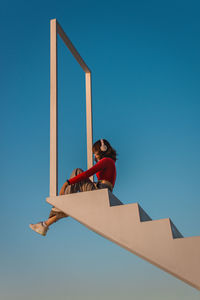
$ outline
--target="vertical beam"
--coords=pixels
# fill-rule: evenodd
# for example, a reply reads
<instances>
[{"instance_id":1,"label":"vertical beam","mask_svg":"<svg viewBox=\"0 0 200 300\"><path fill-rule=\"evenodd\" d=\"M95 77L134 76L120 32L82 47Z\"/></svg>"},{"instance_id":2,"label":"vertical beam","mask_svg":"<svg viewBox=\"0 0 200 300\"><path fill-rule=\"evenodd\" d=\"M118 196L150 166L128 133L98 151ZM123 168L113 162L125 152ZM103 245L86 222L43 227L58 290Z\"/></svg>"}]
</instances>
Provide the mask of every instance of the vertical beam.
<instances>
[{"instance_id":1,"label":"vertical beam","mask_svg":"<svg viewBox=\"0 0 200 300\"><path fill-rule=\"evenodd\" d=\"M92 147L93 143L92 120L92 108L91 85L91 73L89 69L63 30L55 18L50 23L51 34L50 35L50 197L57 196L58 190L58 133L57 124L58 120L57 103L57 43L57 33L59 34L74 57L80 65L85 72L86 88L86 115L87 137L87 164L88 168L93 167L93 162ZM91 176L91 181L93 178Z\"/></svg>"},{"instance_id":2,"label":"vertical beam","mask_svg":"<svg viewBox=\"0 0 200 300\"><path fill-rule=\"evenodd\" d=\"M57 138L57 115L58 117L57 110L57 28L56 19L52 19L50 25L50 197L57 196L58 186L58 156L57 149L58 151L57 143L58 145Z\"/></svg>"},{"instance_id":3,"label":"vertical beam","mask_svg":"<svg viewBox=\"0 0 200 300\"><path fill-rule=\"evenodd\" d=\"M85 74L86 88L86 117L87 135L87 162L88 168L92 167L93 165L93 159L92 150L93 140L92 121L92 105L91 86L91 74L90 72L86 72Z\"/></svg>"}]
</instances>

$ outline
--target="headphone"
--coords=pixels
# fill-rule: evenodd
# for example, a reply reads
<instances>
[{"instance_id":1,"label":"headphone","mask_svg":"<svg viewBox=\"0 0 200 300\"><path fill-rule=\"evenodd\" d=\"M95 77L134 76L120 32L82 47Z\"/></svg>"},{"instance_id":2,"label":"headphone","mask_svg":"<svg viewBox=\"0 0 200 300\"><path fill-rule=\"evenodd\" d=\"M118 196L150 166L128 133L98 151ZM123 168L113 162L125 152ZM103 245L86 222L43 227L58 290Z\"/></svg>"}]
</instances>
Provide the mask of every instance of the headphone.
<instances>
[{"instance_id":1,"label":"headphone","mask_svg":"<svg viewBox=\"0 0 200 300\"><path fill-rule=\"evenodd\" d=\"M107 151L107 147L104 143L104 141L105 140L101 139L101 143L100 150L103 152Z\"/></svg>"}]
</instances>

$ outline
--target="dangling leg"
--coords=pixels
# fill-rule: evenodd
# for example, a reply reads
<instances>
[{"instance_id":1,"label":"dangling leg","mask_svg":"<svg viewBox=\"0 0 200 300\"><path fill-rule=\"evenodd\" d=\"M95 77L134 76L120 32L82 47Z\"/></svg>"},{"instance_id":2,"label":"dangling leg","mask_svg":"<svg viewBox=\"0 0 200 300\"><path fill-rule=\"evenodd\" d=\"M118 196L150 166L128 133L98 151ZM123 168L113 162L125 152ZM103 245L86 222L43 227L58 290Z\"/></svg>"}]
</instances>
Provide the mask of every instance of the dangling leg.
<instances>
[{"instance_id":1,"label":"dangling leg","mask_svg":"<svg viewBox=\"0 0 200 300\"><path fill-rule=\"evenodd\" d=\"M66 217L68 217L68 215L67 215L55 207L53 207L50 213L49 217L45 222L46 225L49 226L56 222L60 219ZM79 184L76 184L65 187L65 183L64 183L59 193L59 195L63 195L68 194L75 193L79 191L80 191L79 186ZM70 178L72 178L83 172L83 170L78 168L76 170L75 168L71 174Z\"/></svg>"},{"instance_id":2,"label":"dangling leg","mask_svg":"<svg viewBox=\"0 0 200 300\"><path fill-rule=\"evenodd\" d=\"M54 207L53 207L50 213L49 218L45 221L43 222L39 222L35 224L30 224L29 227L36 232L44 236L45 236L48 230L50 225L51 225L57 221L62 218L66 217L68 216L61 211ZM64 188L65 186L63 185L60 191L59 195L63 195L64 193Z\"/></svg>"},{"instance_id":3,"label":"dangling leg","mask_svg":"<svg viewBox=\"0 0 200 300\"><path fill-rule=\"evenodd\" d=\"M37 223L38 224L30 224L30 228L32 229L38 233L45 236L49 227L50 226L54 223L63 218L68 217L65 213L54 207L53 207L50 213L49 217L46 221ZM88 178L88 179L82 181L66 187L64 183L60 191L59 195L68 194L79 192L89 191L94 190L96 189L96 185ZM74 170L73 171L70 177L71 178L72 178L83 172L83 170L79 168L78 168Z\"/></svg>"},{"instance_id":4,"label":"dangling leg","mask_svg":"<svg viewBox=\"0 0 200 300\"><path fill-rule=\"evenodd\" d=\"M77 192L90 191L96 189L96 187L94 183L88 178L88 179L82 181L71 185L68 185L65 189L65 182L63 185L60 191L59 195L77 193ZM53 207L50 213L48 220L45 221L45 223L48 227L49 226L56 222L60 219L66 217L68 217L68 215L67 215L58 209L54 207ZM83 170L79 168L75 168L71 174L70 179L74 177L83 172Z\"/></svg>"}]
</instances>

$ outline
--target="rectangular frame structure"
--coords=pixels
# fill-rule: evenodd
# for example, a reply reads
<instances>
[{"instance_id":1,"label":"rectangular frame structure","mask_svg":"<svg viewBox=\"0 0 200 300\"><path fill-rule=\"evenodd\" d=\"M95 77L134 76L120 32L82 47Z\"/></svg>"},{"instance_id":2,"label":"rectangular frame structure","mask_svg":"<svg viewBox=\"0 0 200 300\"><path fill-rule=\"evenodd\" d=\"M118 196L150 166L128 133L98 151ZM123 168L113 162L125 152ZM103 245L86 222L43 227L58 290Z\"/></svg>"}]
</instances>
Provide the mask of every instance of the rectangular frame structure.
<instances>
[{"instance_id":1,"label":"rectangular frame structure","mask_svg":"<svg viewBox=\"0 0 200 300\"><path fill-rule=\"evenodd\" d=\"M58 106L57 102L58 100L58 94L57 90L58 86L57 81L57 34L59 34L65 44L79 64L85 73L86 99L86 115L87 137L87 164L88 168L92 167L93 165L92 147L93 143L92 117L92 104L91 81L91 72L90 70L76 49L59 24L56 19L50 20L50 197L57 196L58 192L58 125Z\"/></svg>"}]
</instances>

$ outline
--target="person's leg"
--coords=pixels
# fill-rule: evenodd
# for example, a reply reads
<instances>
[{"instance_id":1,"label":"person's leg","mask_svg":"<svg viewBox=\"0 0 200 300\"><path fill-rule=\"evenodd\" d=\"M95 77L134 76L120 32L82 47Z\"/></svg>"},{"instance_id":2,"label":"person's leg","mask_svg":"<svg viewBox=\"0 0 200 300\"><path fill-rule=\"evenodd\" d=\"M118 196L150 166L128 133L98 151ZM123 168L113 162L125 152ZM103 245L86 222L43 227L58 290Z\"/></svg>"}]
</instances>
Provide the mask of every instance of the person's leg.
<instances>
[{"instance_id":1,"label":"person's leg","mask_svg":"<svg viewBox=\"0 0 200 300\"><path fill-rule=\"evenodd\" d=\"M55 214L54 216L45 221L46 226L48 227L53 224L53 223L57 221L57 217Z\"/></svg>"},{"instance_id":2,"label":"person's leg","mask_svg":"<svg viewBox=\"0 0 200 300\"><path fill-rule=\"evenodd\" d=\"M96 189L96 186L94 182L93 182L88 178L86 179L81 181L77 183L67 186L67 188L65 190L65 194L77 193L78 192L90 191ZM70 177L70 179L74 177L83 172L83 170L79 168L75 168L77 169L74 169Z\"/></svg>"},{"instance_id":3,"label":"person's leg","mask_svg":"<svg viewBox=\"0 0 200 300\"><path fill-rule=\"evenodd\" d=\"M49 218L45 221L43 222L48 226L49 226L61 219L65 217L68 217L68 215L67 215L58 209L54 207L53 207L49 215ZM69 194L74 193L77 191L78 191L79 186L77 185L69 185L65 190L65 194ZM72 178L84 171L82 170L77 168L72 171L70 178ZM60 196L60 193L59 194Z\"/></svg>"},{"instance_id":4,"label":"person's leg","mask_svg":"<svg viewBox=\"0 0 200 300\"><path fill-rule=\"evenodd\" d=\"M29 225L31 229L40 234L44 236L45 236L48 230L49 226L53 225L52 224L65 217L69 217L66 214L55 207L53 207L50 213L49 217L46 221L37 223L35 224L31 224ZM65 190L65 194L67 194L79 192L89 191L93 190L98 189L95 183L93 183L89 178L85 180L75 184L68 186L67 187ZM70 179L84 171L78 168L71 173Z\"/></svg>"},{"instance_id":5,"label":"person's leg","mask_svg":"<svg viewBox=\"0 0 200 300\"><path fill-rule=\"evenodd\" d=\"M67 186L67 188L65 190L65 194L77 193L78 192L90 191L96 189L96 185L88 178L80 182ZM54 207L53 207L51 211L48 219L44 222L46 225L48 227L59 220L63 218L69 217L65 213ZM72 178L83 172L83 170L79 168L75 168L71 174L70 178Z\"/></svg>"}]
</instances>

